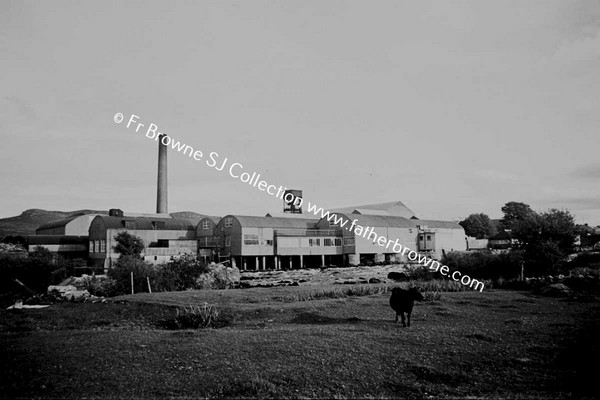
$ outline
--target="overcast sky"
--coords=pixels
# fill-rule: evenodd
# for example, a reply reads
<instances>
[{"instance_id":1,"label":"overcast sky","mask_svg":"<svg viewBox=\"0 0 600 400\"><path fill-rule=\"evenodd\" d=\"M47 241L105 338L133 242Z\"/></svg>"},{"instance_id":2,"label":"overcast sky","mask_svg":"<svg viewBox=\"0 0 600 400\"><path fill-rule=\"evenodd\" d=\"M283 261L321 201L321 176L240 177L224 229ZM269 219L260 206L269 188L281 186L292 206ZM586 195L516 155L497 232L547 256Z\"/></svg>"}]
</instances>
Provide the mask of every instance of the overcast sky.
<instances>
[{"instance_id":1,"label":"overcast sky","mask_svg":"<svg viewBox=\"0 0 600 400\"><path fill-rule=\"evenodd\" d=\"M0 217L14 216L29 208L60 210L120 208L132 212L155 212L157 144L112 119L116 112L138 115L142 122L154 123L165 133L208 154L213 151L258 173L270 183L303 190L305 199L326 208L400 200L422 218L456 220L478 211L499 219L501 206L510 201L526 202L534 209L568 208L579 222L600 223L600 1L305 1L85 1L0 1ZM191 211L213 215L280 212L281 201L171 149L169 153L169 211Z\"/></svg>"}]
</instances>

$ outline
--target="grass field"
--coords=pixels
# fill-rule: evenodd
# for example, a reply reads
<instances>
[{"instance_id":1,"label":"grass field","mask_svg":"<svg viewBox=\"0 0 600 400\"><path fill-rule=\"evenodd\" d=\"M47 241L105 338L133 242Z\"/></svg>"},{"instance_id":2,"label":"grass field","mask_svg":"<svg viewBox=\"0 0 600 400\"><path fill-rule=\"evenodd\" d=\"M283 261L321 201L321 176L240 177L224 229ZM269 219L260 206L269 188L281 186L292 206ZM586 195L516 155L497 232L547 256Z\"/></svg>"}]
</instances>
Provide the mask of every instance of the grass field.
<instances>
[{"instance_id":1,"label":"grass field","mask_svg":"<svg viewBox=\"0 0 600 400\"><path fill-rule=\"evenodd\" d=\"M524 292L503 291L443 293L441 301L420 303L415 306L412 328L405 328L393 323L394 314L388 304L389 293L295 302L308 297L301 286L221 291L196 291L134 295L118 298L124 303L92 304L61 303L42 310L0 311L0 397L80 398L227 397L378 398L578 398L595 396L599 371L600 304L594 299L569 300L535 296ZM168 322L174 318L174 307L205 302L217 304L226 322L222 328L201 330L170 330Z\"/></svg>"}]
</instances>

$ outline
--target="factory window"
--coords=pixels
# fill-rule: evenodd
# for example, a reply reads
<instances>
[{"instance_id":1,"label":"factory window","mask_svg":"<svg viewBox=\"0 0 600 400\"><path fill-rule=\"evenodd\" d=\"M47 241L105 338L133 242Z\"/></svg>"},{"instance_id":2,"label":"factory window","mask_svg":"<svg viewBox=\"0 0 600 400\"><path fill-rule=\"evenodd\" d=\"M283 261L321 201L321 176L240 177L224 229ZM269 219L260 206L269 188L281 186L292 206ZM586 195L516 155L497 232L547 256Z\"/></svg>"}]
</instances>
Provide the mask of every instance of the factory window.
<instances>
[{"instance_id":1,"label":"factory window","mask_svg":"<svg viewBox=\"0 0 600 400\"><path fill-rule=\"evenodd\" d=\"M330 220L329 222L329 226L332 227L336 226L336 224L335 220Z\"/></svg>"},{"instance_id":2,"label":"factory window","mask_svg":"<svg viewBox=\"0 0 600 400\"><path fill-rule=\"evenodd\" d=\"M267 246L273 246L273 240L266 240L265 242Z\"/></svg>"},{"instance_id":3,"label":"factory window","mask_svg":"<svg viewBox=\"0 0 600 400\"><path fill-rule=\"evenodd\" d=\"M106 252L106 240L102 239L100 244L101 244L100 252Z\"/></svg>"},{"instance_id":4,"label":"factory window","mask_svg":"<svg viewBox=\"0 0 600 400\"><path fill-rule=\"evenodd\" d=\"M324 246L333 246L333 240L330 238L324 238Z\"/></svg>"},{"instance_id":5,"label":"factory window","mask_svg":"<svg viewBox=\"0 0 600 400\"><path fill-rule=\"evenodd\" d=\"M154 260L157 261L158 257L157 259L157 256L154 256Z\"/></svg>"},{"instance_id":6,"label":"factory window","mask_svg":"<svg viewBox=\"0 0 600 400\"><path fill-rule=\"evenodd\" d=\"M230 236L226 236L225 241L225 247L230 247L231 245L231 238Z\"/></svg>"},{"instance_id":7,"label":"factory window","mask_svg":"<svg viewBox=\"0 0 600 400\"><path fill-rule=\"evenodd\" d=\"M231 227L232 227L233 223L232 222L232 218L226 218L224 223L224 227L228 228Z\"/></svg>"},{"instance_id":8,"label":"factory window","mask_svg":"<svg viewBox=\"0 0 600 400\"><path fill-rule=\"evenodd\" d=\"M96 252L95 251L94 245L94 241L92 240L90 240L89 243L89 251L92 253Z\"/></svg>"},{"instance_id":9,"label":"factory window","mask_svg":"<svg viewBox=\"0 0 600 400\"><path fill-rule=\"evenodd\" d=\"M244 237L244 245L259 245L259 237L258 235L250 234L245 234Z\"/></svg>"},{"instance_id":10,"label":"factory window","mask_svg":"<svg viewBox=\"0 0 600 400\"><path fill-rule=\"evenodd\" d=\"M337 247L341 247L342 245L342 239L340 238L335 238L335 246Z\"/></svg>"},{"instance_id":11,"label":"factory window","mask_svg":"<svg viewBox=\"0 0 600 400\"><path fill-rule=\"evenodd\" d=\"M202 229L204 230L208 230L210 228L210 224L208 220L204 220L206 221L203 221Z\"/></svg>"},{"instance_id":12,"label":"factory window","mask_svg":"<svg viewBox=\"0 0 600 400\"><path fill-rule=\"evenodd\" d=\"M431 241L431 235L427 235L426 237L427 241Z\"/></svg>"},{"instance_id":13,"label":"factory window","mask_svg":"<svg viewBox=\"0 0 600 400\"><path fill-rule=\"evenodd\" d=\"M423 240L423 235L419 235L419 240Z\"/></svg>"},{"instance_id":14,"label":"factory window","mask_svg":"<svg viewBox=\"0 0 600 400\"><path fill-rule=\"evenodd\" d=\"M309 246L320 246L320 239L318 238L309 238Z\"/></svg>"},{"instance_id":15,"label":"factory window","mask_svg":"<svg viewBox=\"0 0 600 400\"><path fill-rule=\"evenodd\" d=\"M345 237L344 240L344 246L353 246L355 245L355 241L354 237Z\"/></svg>"},{"instance_id":16,"label":"factory window","mask_svg":"<svg viewBox=\"0 0 600 400\"><path fill-rule=\"evenodd\" d=\"M100 252L100 242L101 241L97 240L95 242L95 250L96 252Z\"/></svg>"}]
</instances>

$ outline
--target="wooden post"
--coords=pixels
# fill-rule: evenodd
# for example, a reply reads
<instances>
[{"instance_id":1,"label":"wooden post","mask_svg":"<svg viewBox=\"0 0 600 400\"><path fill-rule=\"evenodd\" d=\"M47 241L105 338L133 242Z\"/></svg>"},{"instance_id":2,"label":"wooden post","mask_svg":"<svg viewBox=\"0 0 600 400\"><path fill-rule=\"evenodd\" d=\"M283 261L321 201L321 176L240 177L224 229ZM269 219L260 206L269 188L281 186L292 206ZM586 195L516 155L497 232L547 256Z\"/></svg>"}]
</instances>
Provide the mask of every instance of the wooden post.
<instances>
[{"instance_id":1,"label":"wooden post","mask_svg":"<svg viewBox=\"0 0 600 400\"><path fill-rule=\"evenodd\" d=\"M522 282L524 279L524 262L522 260L521 264L521 268L520 279Z\"/></svg>"},{"instance_id":2,"label":"wooden post","mask_svg":"<svg viewBox=\"0 0 600 400\"><path fill-rule=\"evenodd\" d=\"M133 271L131 271L131 293L133 296L134 292L134 280Z\"/></svg>"},{"instance_id":3,"label":"wooden post","mask_svg":"<svg viewBox=\"0 0 600 400\"><path fill-rule=\"evenodd\" d=\"M147 282L149 293L152 293L150 282L149 277L147 277Z\"/></svg>"}]
</instances>

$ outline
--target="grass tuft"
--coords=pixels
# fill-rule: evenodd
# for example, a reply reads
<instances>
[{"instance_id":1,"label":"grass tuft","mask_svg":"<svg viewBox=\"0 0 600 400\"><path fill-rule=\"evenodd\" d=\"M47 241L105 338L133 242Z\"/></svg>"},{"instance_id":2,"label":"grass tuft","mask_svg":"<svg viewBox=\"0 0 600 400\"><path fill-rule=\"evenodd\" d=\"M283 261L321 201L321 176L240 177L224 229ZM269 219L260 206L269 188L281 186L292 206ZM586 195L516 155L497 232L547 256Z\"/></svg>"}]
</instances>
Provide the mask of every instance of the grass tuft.
<instances>
[{"instance_id":1,"label":"grass tuft","mask_svg":"<svg viewBox=\"0 0 600 400\"><path fill-rule=\"evenodd\" d=\"M176 315L175 320L176 326L180 329L198 329L215 327L217 320L218 322L219 312L215 306L204 302L202 305L196 306L189 305L191 306L176 309Z\"/></svg>"}]
</instances>

